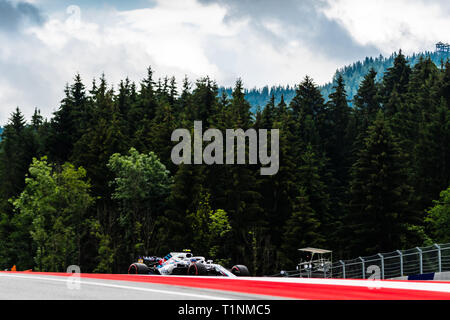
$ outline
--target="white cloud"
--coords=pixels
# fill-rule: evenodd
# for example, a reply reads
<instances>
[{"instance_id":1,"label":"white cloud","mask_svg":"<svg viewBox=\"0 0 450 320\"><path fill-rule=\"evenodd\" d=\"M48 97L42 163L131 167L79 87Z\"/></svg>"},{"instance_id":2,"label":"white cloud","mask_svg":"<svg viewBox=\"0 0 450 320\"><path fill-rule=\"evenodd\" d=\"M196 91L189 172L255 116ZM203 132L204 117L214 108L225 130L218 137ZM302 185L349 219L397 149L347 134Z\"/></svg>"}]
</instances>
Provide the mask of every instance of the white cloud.
<instances>
[{"instance_id":1,"label":"white cloud","mask_svg":"<svg viewBox=\"0 0 450 320\"><path fill-rule=\"evenodd\" d=\"M0 79L0 102L5 101L11 101L15 99L16 101L20 101L19 92L12 87L9 83L5 81ZM13 111L14 106L10 106L12 107L7 109L5 108L0 108L0 119L8 119L10 115L9 113Z\"/></svg>"},{"instance_id":2,"label":"white cloud","mask_svg":"<svg viewBox=\"0 0 450 320\"><path fill-rule=\"evenodd\" d=\"M144 46L146 54L152 57L157 66L176 68L189 74L200 75L208 74L215 75L219 73L217 66L212 63L204 53L205 39L210 36L215 37L232 36L238 31L235 27L225 25L222 21L227 11L216 5L206 7L199 5L195 0L184 1L178 6L174 6L174 2L160 1L155 9L142 9L118 13L118 17L122 19L111 31L111 40L117 43L125 42L129 45Z\"/></svg>"},{"instance_id":3,"label":"white cloud","mask_svg":"<svg viewBox=\"0 0 450 320\"><path fill-rule=\"evenodd\" d=\"M289 41L284 45L276 48L259 33L252 30L246 18L225 22L226 9L216 4L202 5L195 0L181 1L158 0L156 7L127 11L82 9L79 22L75 11L57 12L50 15L43 26L26 29L20 38L6 36L0 51L0 76L0 88L8 88L8 94L0 94L0 104L5 111L0 116L1 124L5 123L10 112L19 105L29 119L35 107L40 108L44 116L49 117L56 109L63 96L64 83L71 82L75 73L79 72L88 87L93 77L99 77L104 71L110 84L116 84L128 75L131 80L138 81L145 76L146 69L150 64L156 71L156 76L175 75L179 81L187 74L192 81L207 75L217 80L220 85L232 86L238 77L242 77L247 87L277 84L296 84L308 73L319 82L327 82L338 64L322 56L309 52L299 40ZM280 26L271 25L273 30L280 32ZM23 94L13 94L12 90Z\"/></svg>"},{"instance_id":4,"label":"white cloud","mask_svg":"<svg viewBox=\"0 0 450 320\"><path fill-rule=\"evenodd\" d=\"M99 76L104 72L110 84L116 84L127 76L132 80L139 81L144 77L148 66L152 66L158 76L176 76L179 82L187 74L192 81L207 74L217 80L220 85L232 86L237 78L241 76L246 87L283 84L297 84L307 73L319 84L330 81L335 70L350 61L333 56L333 52L311 47L311 40L298 35L312 26L300 19L297 27L295 15L291 14L289 24L285 24L280 17L283 6L279 6L280 12L271 19L262 19L263 25L253 22L251 12L227 20L227 6L215 3L202 4L197 0L158 0L151 8L123 11L118 11L112 7L82 7L79 18L75 9L47 13L45 23L13 35L0 32L0 125L5 123L9 114L18 106L30 117L35 107L40 107L44 116L49 117L56 110L63 95L64 83L71 82L75 73L79 72L88 88L92 79ZM339 22L359 44L377 46L387 55L401 47L409 52L430 48L435 40L446 40L438 37L450 29L449 20L438 5L415 0L368 1L354 0L329 0L329 6L320 7L328 18ZM338 43L336 47L340 48L344 44Z\"/></svg>"},{"instance_id":5,"label":"white cloud","mask_svg":"<svg viewBox=\"0 0 450 320\"><path fill-rule=\"evenodd\" d=\"M328 0L329 6L322 10L328 18L338 20L359 43L366 45L372 44L376 46L387 55L400 48L409 53L434 49L434 43L440 40L447 41L441 37L448 37L448 30L450 30L450 20L447 12L443 9L444 3L440 1L402 0L382 0L372 1L350 0Z\"/></svg>"}]
</instances>

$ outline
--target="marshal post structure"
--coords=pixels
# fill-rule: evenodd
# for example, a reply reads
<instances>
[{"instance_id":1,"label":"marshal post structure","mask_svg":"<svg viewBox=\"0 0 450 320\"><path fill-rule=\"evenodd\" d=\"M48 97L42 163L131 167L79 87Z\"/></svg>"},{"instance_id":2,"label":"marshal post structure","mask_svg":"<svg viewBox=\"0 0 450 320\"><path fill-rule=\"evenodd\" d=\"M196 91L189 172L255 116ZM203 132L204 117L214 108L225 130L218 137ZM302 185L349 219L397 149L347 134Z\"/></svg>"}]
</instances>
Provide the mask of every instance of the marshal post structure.
<instances>
[{"instance_id":1,"label":"marshal post structure","mask_svg":"<svg viewBox=\"0 0 450 320\"><path fill-rule=\"evenodd\" d=\"M436 52L445 53L450 53L450 44L441 42L438 42L436 45Z\"/></svg>"}]
</instances>

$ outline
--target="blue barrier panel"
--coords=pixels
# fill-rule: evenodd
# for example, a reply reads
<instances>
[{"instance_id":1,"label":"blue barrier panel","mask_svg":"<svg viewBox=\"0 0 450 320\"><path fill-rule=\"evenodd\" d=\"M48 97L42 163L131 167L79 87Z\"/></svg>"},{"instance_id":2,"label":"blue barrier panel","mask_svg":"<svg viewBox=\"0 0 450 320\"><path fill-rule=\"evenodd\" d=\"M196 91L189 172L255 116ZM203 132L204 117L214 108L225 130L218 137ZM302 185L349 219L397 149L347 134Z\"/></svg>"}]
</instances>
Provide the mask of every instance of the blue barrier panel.
<instances>
[{"instance_id":1,"label":"blue barrier panel","mask_svg":"<svg viewBox=\"0 0 450 320\"><path fill-rule=\"evenodd\" d=\"M434 277L435 273L428 273L426 274L412 275L408 276L408 280L434 280Z\"/></svg>"}]
</instances>

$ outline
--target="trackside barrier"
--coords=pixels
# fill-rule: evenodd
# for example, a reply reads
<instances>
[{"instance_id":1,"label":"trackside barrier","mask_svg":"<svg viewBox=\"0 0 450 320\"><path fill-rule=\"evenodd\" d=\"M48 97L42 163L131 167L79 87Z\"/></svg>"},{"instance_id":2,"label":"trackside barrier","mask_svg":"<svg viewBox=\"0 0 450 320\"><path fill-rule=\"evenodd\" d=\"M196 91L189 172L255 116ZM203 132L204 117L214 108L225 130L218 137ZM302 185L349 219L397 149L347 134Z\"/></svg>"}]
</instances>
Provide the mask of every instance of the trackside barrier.
<instances>
[{"instance_id":1,"label":"trackside barrier","mask_svg":"<svg viewBox=\"0 0 450 320\"><path fill-rule=\"evenodd\" d=\"M450 272L450 243L445 244L435 244L431 246L423 247L418 247L406 250L398 250L387 253L379 253L375 255L362 257L350 260L340 260L332 264L326 273L320 272L309 274L308 277L319 278L329 277L337 279L391 279L418 275L434 273ZM303 277L296 269L292 271L282 271L272 277Z\"/></svg>"},{"instance_id":2,"label":"trackside barrier","mask_svg":"<svg viewBox=\"0 0 450 320\"><path fill-rule=\"evenodd\" d=\"M425 280L438 281L450 281L450 272L441 272L437 273L429 273L414 275L405 276L401 277L397 277L391 280L406 280L421 281Z\"/></svg>"},{"instance_id":3,"label":"trackside barrier","mask_svg":"<svg viewBox=\"0 0 450 320\"><path fill-rule=\"evenodd\" d=\"M446 272L450 272L450 243L445 244L436 244L426 247L417 247L413 249L405 250L399 250L387 253L379 253L373 256L361 257L351 260L341 260L335 263L331 267L331 271L332 278L355 279L386 279L401 278L405 279L409 276L422 275ZM370 271L367 269L371 267Z\"/></svg>"}]
</instances>

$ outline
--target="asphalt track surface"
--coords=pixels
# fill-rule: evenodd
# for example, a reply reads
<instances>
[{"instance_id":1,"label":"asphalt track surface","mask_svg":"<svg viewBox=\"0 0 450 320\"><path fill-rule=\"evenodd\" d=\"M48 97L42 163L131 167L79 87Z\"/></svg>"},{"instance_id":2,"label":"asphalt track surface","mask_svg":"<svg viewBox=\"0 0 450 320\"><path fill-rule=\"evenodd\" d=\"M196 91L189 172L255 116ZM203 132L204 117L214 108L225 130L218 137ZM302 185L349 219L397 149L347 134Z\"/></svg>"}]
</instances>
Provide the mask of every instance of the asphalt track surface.
<instances>
[{"instance_id":1,"label":"asphalt track surface","mask_svg":"<svg viewBox=\"0 0 450 320\"><path fill-rule=\"evenodd\" d=\"M28 274L0 274L0 300L256 300L267 299L270 297L239 293L206 289L201 289L179 286L150 283L141 282L108 280L102 279L78 278L72 278L57 276L38 275Z\"/></svg>"},{"instance_id":2,"label":"asphalt track surface","mask_svg":"<svg viewBox=\"0 0 450 320\"><path fill-rule=\"evenodd\" d=\"M347 280L337 279L263 278L242 278L208 277L129 275L50 273L28 272L0 272L0 300L7 300L248 300L279 299L314 300L450 300L450 282L444 282Z\"/></svg>"}]
</instances>

